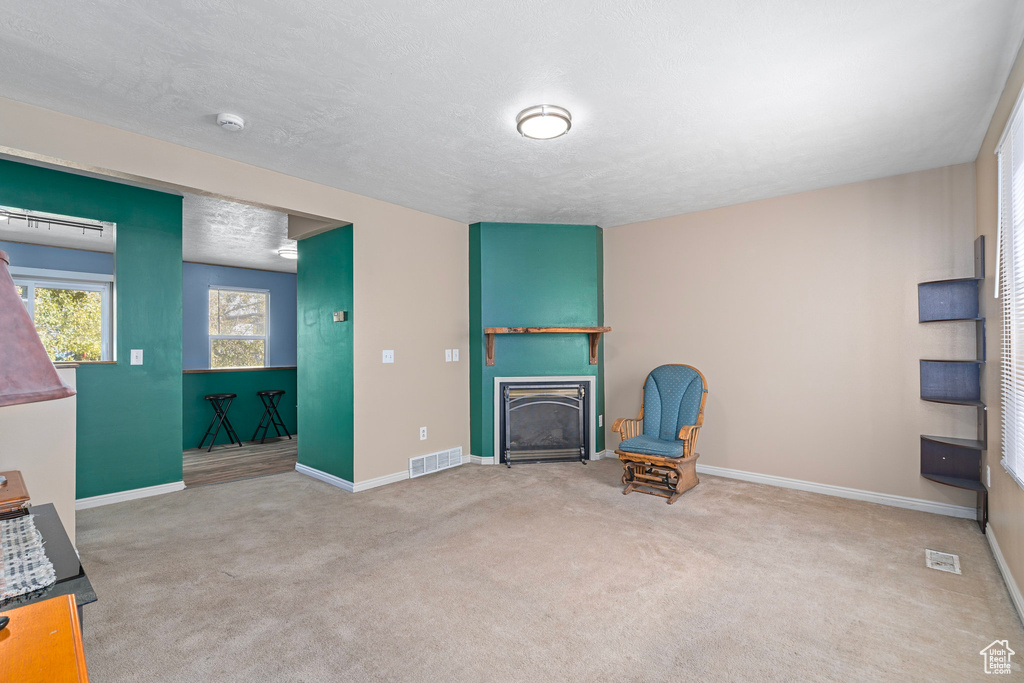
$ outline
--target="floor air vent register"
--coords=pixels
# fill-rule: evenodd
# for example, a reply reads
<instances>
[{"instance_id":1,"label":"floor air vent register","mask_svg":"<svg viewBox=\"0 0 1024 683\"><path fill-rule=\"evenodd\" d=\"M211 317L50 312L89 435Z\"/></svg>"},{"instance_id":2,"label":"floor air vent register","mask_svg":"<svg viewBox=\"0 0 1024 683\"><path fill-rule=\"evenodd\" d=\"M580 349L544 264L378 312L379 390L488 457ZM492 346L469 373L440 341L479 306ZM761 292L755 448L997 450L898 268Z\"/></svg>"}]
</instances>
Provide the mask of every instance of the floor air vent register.
<instances>
[{"instance_id":1,"label":"floor air vent register","mask_svg":"<svg viewBox=\"0 0 1024 683\"><path fill-rule=\"evenodd\" d=\"M958 555L927 549L926 550L926 566L929 568L960 575L961 571Z\"/></svg>"}]
</instances>

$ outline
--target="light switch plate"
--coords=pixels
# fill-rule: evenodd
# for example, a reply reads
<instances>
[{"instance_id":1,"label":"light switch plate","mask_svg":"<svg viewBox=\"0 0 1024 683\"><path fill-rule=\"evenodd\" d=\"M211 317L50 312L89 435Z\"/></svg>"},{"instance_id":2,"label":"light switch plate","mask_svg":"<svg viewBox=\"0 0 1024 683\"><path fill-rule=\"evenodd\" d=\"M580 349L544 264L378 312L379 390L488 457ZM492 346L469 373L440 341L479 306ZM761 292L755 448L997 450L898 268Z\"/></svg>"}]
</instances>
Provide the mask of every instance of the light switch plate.
<instances>
[{"instance_id":1,"label":"light switch plate","mask_svg":"<svg viewBox=\"0 0 1024 683\"><path fill-rule=\"evenodd\" d=\"M132 349L130 353L130 365L143 365L143 349Z\"/></svg>"},{"instance_id":2,"label":"light switch plate","mask_svg":"<svg viewBox=\"0 0 1024 683\"><path fill-rule=\"evenodd\" d=\"M599 427L603 427L603 414L602 414L598 416L598 425Z\"/></svg>"},{"instance_id":3,"label":"light switch plate","mask_svg":"<svg viewBox=\"0 0 1024 683\"><path fill-rule=\"evenodd\" d=\"M445 352L445 362L452 362L453 358L453 353L451 349L446 349Z\"/></svg>"},{"instance_id":4,"label":"light switch plate","mask_svg":"<svg viewBox=\"0 0 1024 683\"><path fill-rule=\"evenodd\" d=\"M986 483L988 488L991 488L991 471L990 466L986 466Z\"/></svg>"},{"instance_id":5,"label":"light switch plate","mask_svg":"<svg viewBox=\"0 0 1024 683\"><path fill-rule=\"evenodd\" d=\"M394 363L394 350L384 350L383 352L382 363L388 364L389 363Z\"/></svg>"},{"instance_id":6,"label":"light switch plate","mask_svg":"<svg viewBox=\"0 0 1024 683\"><path fill-rule=\"evenodd\" d=\"M459 361L459 349L455 348L457 349L452 349L452 359L455 363Z\"/></svg>"}]
</instances>

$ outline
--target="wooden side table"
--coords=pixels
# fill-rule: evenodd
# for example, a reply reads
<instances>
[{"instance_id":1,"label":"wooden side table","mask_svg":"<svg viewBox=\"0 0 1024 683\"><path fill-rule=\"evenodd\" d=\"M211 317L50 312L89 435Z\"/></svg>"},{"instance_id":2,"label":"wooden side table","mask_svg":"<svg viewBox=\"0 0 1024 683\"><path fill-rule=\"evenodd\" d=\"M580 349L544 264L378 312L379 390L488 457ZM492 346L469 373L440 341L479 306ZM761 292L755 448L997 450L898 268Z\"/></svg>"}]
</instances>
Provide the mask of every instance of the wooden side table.
<instances>
[{"instance_id":1,"label":"wooden side table","mask_svg":"<svg viewBox=\"0 0 1024 683\"><path fill-rule=\"evenodd\" d=\"M76 683L89 681L74 596L66 595L9 610L0 614L10 618L10 622L0 634L0 680L22 683Z\"/></svg>"}]
</instances>

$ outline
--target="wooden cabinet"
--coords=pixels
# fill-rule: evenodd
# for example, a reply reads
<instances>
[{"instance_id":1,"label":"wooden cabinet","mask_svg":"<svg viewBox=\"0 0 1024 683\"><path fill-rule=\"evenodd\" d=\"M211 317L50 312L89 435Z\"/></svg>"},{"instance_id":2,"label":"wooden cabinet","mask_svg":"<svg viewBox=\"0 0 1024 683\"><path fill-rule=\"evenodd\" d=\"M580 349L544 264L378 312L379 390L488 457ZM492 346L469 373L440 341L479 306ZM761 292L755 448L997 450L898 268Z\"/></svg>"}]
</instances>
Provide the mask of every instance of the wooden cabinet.
<instances>
[{"instance_id":1,"label":"wooden cabinet","mask_svg":"<svg viewBox=\"0 0 1024 683\"><path fill-rule=\"evenodd\" d=\"M23 683L75 683L88 681L80 626L74 596L66 595L0 612L0 616L11 618L6 628L0 632L0 681Z\"/></svg>"}]
</instances>

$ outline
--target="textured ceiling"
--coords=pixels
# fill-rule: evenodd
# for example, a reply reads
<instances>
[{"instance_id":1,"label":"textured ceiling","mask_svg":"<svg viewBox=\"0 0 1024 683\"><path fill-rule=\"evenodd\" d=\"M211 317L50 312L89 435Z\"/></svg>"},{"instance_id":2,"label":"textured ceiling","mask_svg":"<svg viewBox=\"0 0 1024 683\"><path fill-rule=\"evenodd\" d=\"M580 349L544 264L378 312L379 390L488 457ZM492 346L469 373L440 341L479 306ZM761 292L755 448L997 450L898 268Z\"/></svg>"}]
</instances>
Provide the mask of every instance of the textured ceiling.
<instances>
[{"instance_id":1,"label":"textured ceiling","mask_svg":"<svg viewBox=\"0 0 1024 683\"><path fill-rule=\"evenodd\" d=\"M286 245L294 246L296 241L288 239L288 216L283 213L214 198L186 193L183 198L183 260L189 262L260 269L296 273L297 260L284 259L276 251Z\"/></svg>"},{"instance_id":2,"label":"textured ceiling","mask_svg":"<svg viewBox=\"0 0 1024 683\"><path fill-rule=\"evenodd\" d=\"M223 0L138 1L0 0L0 95L170 141L457 220L544 221L613 225L973 160L1024 32L1024 3L1017 0L720 0L709 2L602 0L519 0L497 3L469 0ZM575 124L568 135L553 141L530 141L515 134L514 116L521 108L551 102L571 109ZM237 112L249 121L242 133L225 133L213 123L219 111Z\"/></svg>"}]
</instances>

